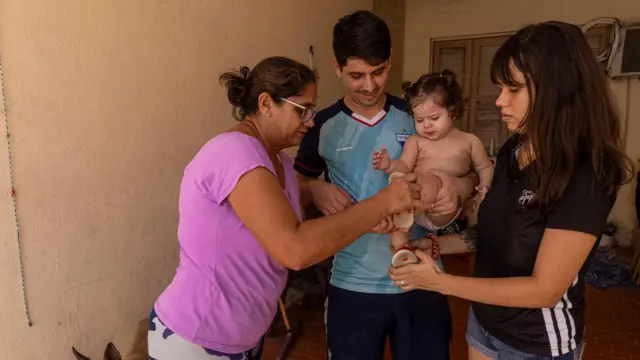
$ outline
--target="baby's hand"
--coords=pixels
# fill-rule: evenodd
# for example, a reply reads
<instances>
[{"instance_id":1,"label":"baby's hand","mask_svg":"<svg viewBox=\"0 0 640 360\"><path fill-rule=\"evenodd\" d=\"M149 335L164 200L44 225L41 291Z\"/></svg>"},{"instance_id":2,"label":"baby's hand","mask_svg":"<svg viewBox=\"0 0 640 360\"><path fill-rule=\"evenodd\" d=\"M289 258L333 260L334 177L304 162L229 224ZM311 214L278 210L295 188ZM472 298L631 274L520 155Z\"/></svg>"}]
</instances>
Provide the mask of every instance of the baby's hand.
<instances>
[{"instance_id":1,"label":"baby's hand","mask_svg":"<svg viewBox=\"0 0 640 360\"><path fill-rule=\"evenodd\" d=\"M485 185L480 185L475 188L476 190L480 195L480 202L483 201L486 195L489 190L489 186Z\"/></svg>"},{"instance_id":2,"label":"baby's hand","mask_svg":"<svg viewBox=\"0 0 640 360\"><path fill-rule=\"evenodd\" d=\"M376 151L374 151L373 156L373 167L378 170L386 170L390 167L391 163L391 161L388 155L387 151L385 147L382 147L381 151L380 152Z\"/></svg>"}]
</instances>

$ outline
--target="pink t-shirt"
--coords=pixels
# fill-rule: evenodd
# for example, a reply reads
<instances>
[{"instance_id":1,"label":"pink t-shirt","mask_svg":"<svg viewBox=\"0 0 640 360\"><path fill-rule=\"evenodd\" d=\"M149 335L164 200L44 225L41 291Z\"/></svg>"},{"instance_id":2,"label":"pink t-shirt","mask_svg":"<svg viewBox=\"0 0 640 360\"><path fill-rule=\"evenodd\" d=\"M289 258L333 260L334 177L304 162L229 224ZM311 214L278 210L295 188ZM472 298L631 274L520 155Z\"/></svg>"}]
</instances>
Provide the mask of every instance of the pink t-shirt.
<instances>
[{"instance_id":1,"label":"pink t-shirt","mask_svg":"<svg viewBox=\"0 0 640 360\"><path fill-rule=\"evenodd\" d=\"M168 328L187 340L213 350L228 353L239 353L252 349L268 329L276 312L278 299L287 281L287 270L273 260L237 216L227 199L242 175L258 167L264 167L276 174L274 167L263 145L256 138L237 132L221 134L210 140L200 151L186 168L181 186L179 205L180 217L178 232L180 247L180 263L173 281L155 302L155 309L159 317ZM282 151L280 157L284 169L286 184L284 193L300 220L299 190L291 159ZM266 208L259 211L270 211Z\"/></svg>"}]
</instances>

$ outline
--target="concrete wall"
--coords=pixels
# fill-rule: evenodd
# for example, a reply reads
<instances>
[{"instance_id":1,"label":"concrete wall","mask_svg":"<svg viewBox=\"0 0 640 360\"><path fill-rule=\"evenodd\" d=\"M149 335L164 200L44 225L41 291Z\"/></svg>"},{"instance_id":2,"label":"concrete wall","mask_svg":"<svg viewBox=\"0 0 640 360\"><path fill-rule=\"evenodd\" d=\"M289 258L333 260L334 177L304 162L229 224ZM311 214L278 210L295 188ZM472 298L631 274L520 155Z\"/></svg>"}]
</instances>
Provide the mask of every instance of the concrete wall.
<instances>
[{"instance_id":1,"label":"concrete wall","mask_svg":"<svg viewBox=\"0 0 640 360\"><path fill-rule=\"evenodd\" d=\"M387 88L388 92L395 95L403 96L401 87L403 75L405 48L405 40L404 36L405 26L405 14L406 4L405 0L373 0L373 11L385 21L389 27L391 33L392 47L391 68Z\"/></svg>"},{"instance_id":2,"label":"concrete wall","mask_svg":"<svg viewBox=\"0 0 640 360\"><path fill-rule=\"evenodd\" d=\"M343 91L331 65L331 28L340 16L359 9L372 9L372 0L328 0L320 2L293 0L216 0L204 1L136 0L85 1L4 0L0 2L0 53L3 63L20 226L29 306L34 325L28 328L23 311L9 181L6 140L1 130L0 148L0 319L4 329L0 333L0 359L71 359L71 345L98 360L108 340L123 348L128 346L137 320L147 316L157 295L172 278L177 260L178 243L176 238L178 190L183 168L206 140L234 124L223 90L217 79L221 72L274 55L288 56L307 63L309 45L314 45L320 77L319 105L332 103Z\"/></svg>"}]
</instances>

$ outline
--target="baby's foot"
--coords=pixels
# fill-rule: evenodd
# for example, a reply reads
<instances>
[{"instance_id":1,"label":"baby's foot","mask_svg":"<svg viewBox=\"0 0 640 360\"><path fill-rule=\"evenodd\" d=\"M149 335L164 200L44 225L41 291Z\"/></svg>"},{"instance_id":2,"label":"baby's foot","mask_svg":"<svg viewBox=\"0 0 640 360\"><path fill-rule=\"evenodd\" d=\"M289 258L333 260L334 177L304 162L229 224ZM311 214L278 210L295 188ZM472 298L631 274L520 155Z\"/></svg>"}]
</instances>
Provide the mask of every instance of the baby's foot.
<instances>
[{"instance_id":1,"label":"baby's foot","mask_svg":"<svg viewBox=\"0 0 640 360\"><path fill-rule=\"evenodd\" d=\"M393 215L393 221L396 228L404 230L411 228L414 222L414 216L413 211L404 211L404 212ZM389 177L389 184L399 178L403 177L406 174L398 172L394 172Z\"/></svg>"},{"instance_id":2,"label":"baby's foot","mask_svg":"<svg viewBox=\"0 0 640 360\"><path fill-rule=\"evenodd\" d=\"M392 258L392 266L397 267L403 266L409 264L416 263L420 262L414 253L412 247L405 245L396 250Z\"/></svg>"}]
</instances>

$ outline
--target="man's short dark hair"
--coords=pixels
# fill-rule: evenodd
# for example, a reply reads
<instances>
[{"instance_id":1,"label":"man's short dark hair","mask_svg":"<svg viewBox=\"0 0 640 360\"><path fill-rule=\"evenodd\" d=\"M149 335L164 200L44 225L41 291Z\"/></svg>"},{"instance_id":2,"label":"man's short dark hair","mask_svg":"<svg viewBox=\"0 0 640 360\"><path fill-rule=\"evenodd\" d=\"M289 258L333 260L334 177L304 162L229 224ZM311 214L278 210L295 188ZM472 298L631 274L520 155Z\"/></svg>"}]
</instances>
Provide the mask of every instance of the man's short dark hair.
<instances>
[{"instance_id":1,"label":"man's short dark hair","mask_svg":"<svg viewBox=\"0 0 640 360\"><path fill-rule=\"evenodd\" d=\"M343 17L338 21L334 27L333 34L333 49L336 60L341 67L345 66L349 58L358 58L364 60L371 65L377 65L389 59L391 52L391 42L390 31L386 23L381 18L369 11L361 10Z\"/></svg>"}]
</instances>

